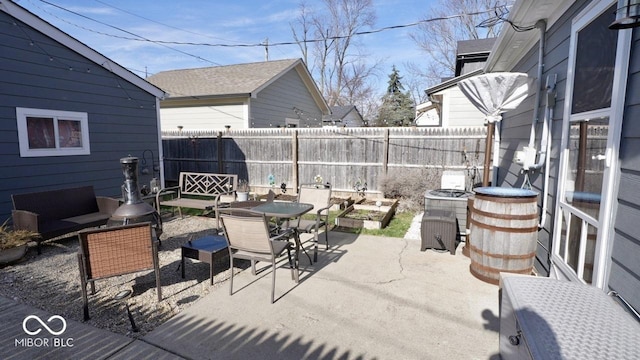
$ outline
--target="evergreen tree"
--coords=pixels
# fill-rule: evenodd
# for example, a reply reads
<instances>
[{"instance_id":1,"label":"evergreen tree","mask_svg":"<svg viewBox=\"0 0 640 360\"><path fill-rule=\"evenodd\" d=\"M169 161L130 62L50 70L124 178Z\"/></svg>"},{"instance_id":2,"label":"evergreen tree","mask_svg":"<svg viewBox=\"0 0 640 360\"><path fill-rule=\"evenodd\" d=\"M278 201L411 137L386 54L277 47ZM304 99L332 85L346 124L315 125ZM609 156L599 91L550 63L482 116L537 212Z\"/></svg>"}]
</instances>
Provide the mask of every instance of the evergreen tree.
<instances>
[{"instance_id":1,"label":"evergreen tree","mask_svg":"<svg viewBox=\"0 0 640 360\"><path fill-rule=\"evenodd\" d=\"M415 105L413 100L409 93L404 91L404 87L401 82L402 77L399 74L398 70L393 65L392 72L389 76L387 91L383 97L376 123L377 126L408 126L412 125L415 118Z\"/></svg>"}]
</instances>

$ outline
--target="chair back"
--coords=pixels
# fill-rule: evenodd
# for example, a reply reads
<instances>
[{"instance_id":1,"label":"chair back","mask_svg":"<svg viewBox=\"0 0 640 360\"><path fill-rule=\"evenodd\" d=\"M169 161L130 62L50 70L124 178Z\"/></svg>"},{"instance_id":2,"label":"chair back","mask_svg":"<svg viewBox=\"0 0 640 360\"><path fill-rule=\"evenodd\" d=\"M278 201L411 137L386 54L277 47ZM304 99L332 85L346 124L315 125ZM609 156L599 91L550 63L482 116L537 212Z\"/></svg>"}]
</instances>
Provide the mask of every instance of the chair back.
<instances>
[{"instance_id":1,"label":"chair back","mask_svg":"<svg viewBox=\"0 0 640 360\"><path fill-rule=\"evenodd\" d=\"M155 264L153 228L150 222L79 231L80 252L84 259L84 269L87 280L92 280L116 276L146 270L154 269Z\"/></svg>"},{"instance_id":2,"label":"chair back","mask_svg":"<svg viewBox=\"0 0 640 360\"><path fill-rule=\"evenodd\" d=\"M241 209L234 209L231 214L221 210L221 219L222 227L230 249L240 250L264 254L269 254L273 253L270 237L269 229L267 220L263 214L258 214L249 210Z\"/></svg>"},{"instance_id":3,"label":"chair back","mask_svg":"<svg viewBox=\"0 0 640 360\"><path fill-rule=\"evenodd\" d=\"M308 203L314 205L314 209L321 209L329 206L331 199L331 189L330 185L320 184L302 184L299 189L297 202L302 203ZM328 208L322 211L321 215L326 215L328 212Z\"/></svg>"}]
</instances>

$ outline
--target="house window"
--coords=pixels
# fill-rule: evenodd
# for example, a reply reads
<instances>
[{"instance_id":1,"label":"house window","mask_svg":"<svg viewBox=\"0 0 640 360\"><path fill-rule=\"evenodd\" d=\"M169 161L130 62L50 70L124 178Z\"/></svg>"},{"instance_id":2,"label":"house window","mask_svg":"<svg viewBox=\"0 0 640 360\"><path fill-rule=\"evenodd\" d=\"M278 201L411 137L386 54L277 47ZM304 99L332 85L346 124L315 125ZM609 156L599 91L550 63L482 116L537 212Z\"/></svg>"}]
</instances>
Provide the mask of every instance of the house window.
<instances>
[{"instance_id":1,"label":"house window","mask_svg":"<svg viewBox=\"0 0 640 360\"><path fill-rule=\"evenodd\" d=\"M557 230L554 234L553 259L561 273L568 279L580 281L604 288L612 223L613 193L617 156L613 152L619 145L631 35L627 32L609 30L608 26L615 18L615 4L612 0L604 1L593 0L573 21L571 32L567 85L564 114L562 148L556 217Z\"/></svg>"},{"instance_id":2,"label":"house window","mask_svg":"<svg viewBox=\"0 0 640 360\"><path fill-rule=\"evenodd\" d=\"M90 155L88 120L87 113L53 110L25 108L16 108L16 113L21 157L71 156L76 155Z\"/></svg>"},{"instance_id":3,"label":"house window","mask_svg":"<svg viewBox=\"0 0 640 360\"><path fill-rule=\"evenodd\" d=\"M299 127L300 123L300 119L285 118L285 127L290 128L295 128Z\"/></svg>"}]
</instances>

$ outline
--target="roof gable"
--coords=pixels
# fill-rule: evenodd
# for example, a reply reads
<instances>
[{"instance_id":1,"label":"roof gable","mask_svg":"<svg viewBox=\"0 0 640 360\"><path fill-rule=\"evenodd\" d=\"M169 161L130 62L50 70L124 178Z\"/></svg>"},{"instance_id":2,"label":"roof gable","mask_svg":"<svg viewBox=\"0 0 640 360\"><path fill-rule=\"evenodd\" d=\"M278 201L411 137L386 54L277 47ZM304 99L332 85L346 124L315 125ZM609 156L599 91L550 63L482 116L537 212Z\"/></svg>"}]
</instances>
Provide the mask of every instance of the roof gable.
<instances>
[{"instance_id":1,"label":"roof gable","mask_svg":"<svg viewBox=\"0 0 640 360\"><path fill-rule=\"evenodd\" d=\"M54 40L91 61L137 86L141 89L159 98L163 98L165 95L163 91L115 62L62 31L56 27L20 6L11 1L0 1L0 11L4 12L10 16L24 23L48 37Z\"/></svg>"},{"instance_id":2,"label":"roof gable","mask_svg":"<svg viewBox=\"0 0 640 360\"><path fill-rule=\"evenodd\" d=\"M355 109L355 106L351 105L349 106L337 106L331 107L332 115L333 119L342 119L348 115L349 113Z\"/></svg>"},{"instance_id":3,"label":"roof gable","mask_svg":"<svg viewBox=\"0 0 640 360\"><path fill-rule=\"evenodd\" d=\"M311 75L301 59L280 60L220 66L189 69L179 69L160 72L148 78L150 82L167 92L172 98L213 97L230 97L234 96L254 97L262 90L289 72L294 70L299 75L320 109L325 113L329 112L329 107L316 85Z\"/></svg>"},{"instance_id":4,"label":"roof gable","mask_svg":"<svg viewBox=\"0 0 640 360\"><path fill-rule=\"evenodd\" d=\"M228 95L249 95L254 94L285 73L299 61L299 59L290 59L286 60L271 61L189 69L179 69L160 72L149 77L148 80L166 91L173 97L213 96Z\"/></svg>"}]
</instances>

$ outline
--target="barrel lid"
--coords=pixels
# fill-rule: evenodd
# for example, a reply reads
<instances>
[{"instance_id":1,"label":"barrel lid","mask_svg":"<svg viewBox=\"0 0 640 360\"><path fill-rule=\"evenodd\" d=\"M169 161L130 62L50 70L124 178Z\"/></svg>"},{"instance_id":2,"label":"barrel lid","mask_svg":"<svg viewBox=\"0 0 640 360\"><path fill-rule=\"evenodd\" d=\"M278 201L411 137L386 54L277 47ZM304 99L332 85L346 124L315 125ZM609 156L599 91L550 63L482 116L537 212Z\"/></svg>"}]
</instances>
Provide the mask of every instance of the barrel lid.
<instances>
[{"instance_id":1,"label":"barrel lid","mask_svg":"<svg viewBox=\"0 0 640 360\"><path fill-rule=\"evenodd\" d=\"M538 195L538 192L532 190L526 189L517 188L497 187L480 187L474 189L475 193L483 195L501 197L534 197Z\"/></svg>"}]
</instances>

